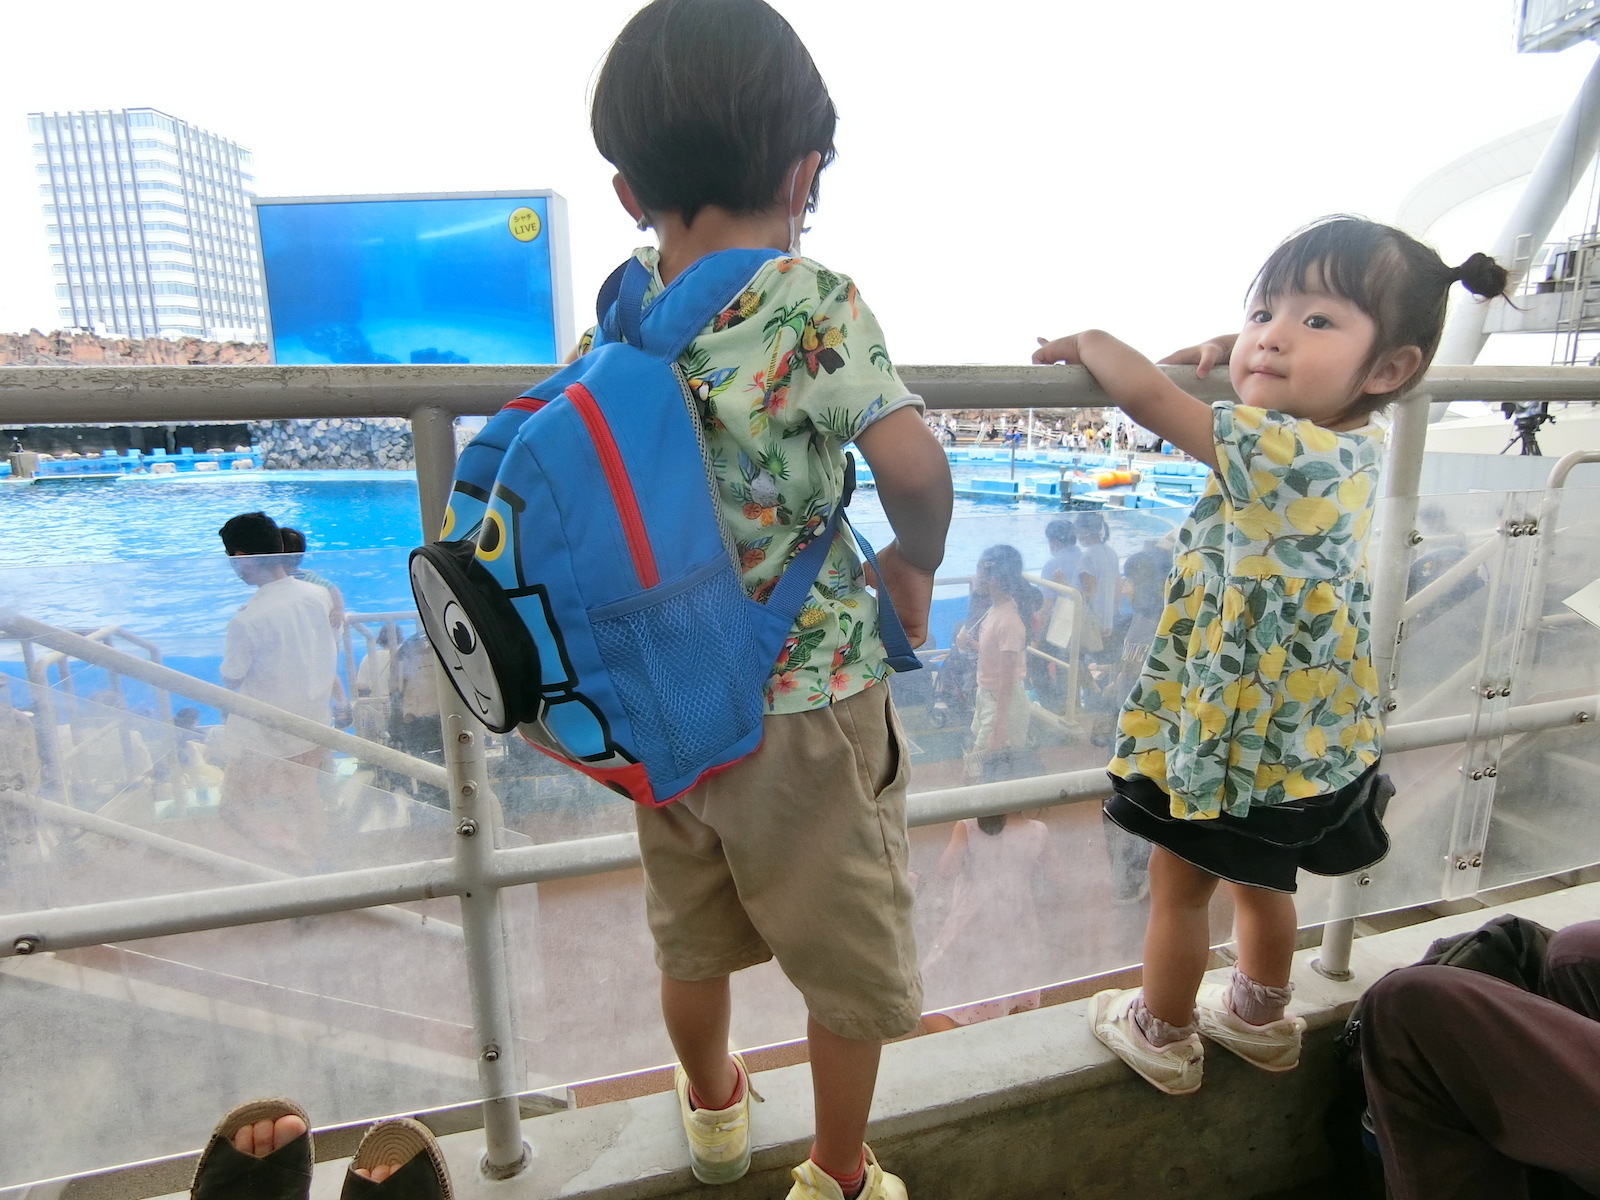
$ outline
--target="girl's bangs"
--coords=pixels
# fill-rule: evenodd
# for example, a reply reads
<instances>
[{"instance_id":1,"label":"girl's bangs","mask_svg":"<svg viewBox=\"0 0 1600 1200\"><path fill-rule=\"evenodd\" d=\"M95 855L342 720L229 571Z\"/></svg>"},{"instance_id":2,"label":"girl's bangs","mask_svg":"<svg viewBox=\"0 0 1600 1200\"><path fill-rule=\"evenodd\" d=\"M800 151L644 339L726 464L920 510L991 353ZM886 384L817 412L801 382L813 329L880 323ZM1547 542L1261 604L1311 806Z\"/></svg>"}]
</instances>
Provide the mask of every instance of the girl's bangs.
<instances>
[{"instance_id":1,"label":"girl's bangs","mask_svg":"<svg viewBox=\"0 0 1600 1200\"><path fill-rule=\"evenodd\" d=\"M1361 243L1359 223L1346 221L1335 221L1310 227L1278 247L1264 264L1253 283L1247 300L1270 302L1283 295L1296 292L1325 291L1346 299L1370 315L1373 309L1368 279L1382 247Z\"/></svg>"}]
</instances>

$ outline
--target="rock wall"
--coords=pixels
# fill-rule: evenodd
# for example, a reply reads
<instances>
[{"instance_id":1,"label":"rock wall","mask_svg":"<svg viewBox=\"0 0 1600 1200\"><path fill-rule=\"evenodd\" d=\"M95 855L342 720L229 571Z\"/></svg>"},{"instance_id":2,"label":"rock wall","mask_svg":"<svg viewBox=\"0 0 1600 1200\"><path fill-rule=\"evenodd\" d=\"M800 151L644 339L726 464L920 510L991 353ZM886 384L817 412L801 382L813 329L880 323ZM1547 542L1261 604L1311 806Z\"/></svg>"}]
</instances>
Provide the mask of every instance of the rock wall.
<instances>
[{"instance_id":1,"label":"rock wall","mask_svg":"<svg viewBox=\"0 0 1600 1200\"><path fill-rule=\"evenodd\" d=\"M282 420L251 423L252 436L266 469L413 469L415 465L409 422L399 418L353 419L349 417L312 420Z\"/></svg>"},{"instance_id":2,"label":"rock wall","mask_svg":"<svg viewBox=\"0 0 1600 1200\"><path fill-rule=\"evenodd\" d=\"M269 363L267 348L263 343L209 342L193 338L167 339L106 339L82 332L71 333L56 331L46 334L36 329L24 334L0 334L0 365L38 366L113 365L236 365Z\"/></svg>"}]
</instances>

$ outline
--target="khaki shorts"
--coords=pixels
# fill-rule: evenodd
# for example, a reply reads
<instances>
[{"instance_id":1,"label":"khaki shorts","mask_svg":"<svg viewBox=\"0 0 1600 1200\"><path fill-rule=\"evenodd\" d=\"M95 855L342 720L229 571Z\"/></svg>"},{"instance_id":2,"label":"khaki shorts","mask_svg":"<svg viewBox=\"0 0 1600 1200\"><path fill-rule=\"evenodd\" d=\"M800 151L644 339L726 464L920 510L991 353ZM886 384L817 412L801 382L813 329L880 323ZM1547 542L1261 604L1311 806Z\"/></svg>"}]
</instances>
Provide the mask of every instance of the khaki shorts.
<instances>
[{"instance_id":1,"label":"khaki shorts","mask_svg":"<svg viewBox=\"0 0 1600 1200\"><path fill-rule=\"evenodd\" d=\"M905 810L909 753L885 684L878 684L826 708L765 717L764 742L755 754L711 778L665 809L635 809L646 880L647 912L660 970L670 978L691 982L716 978L775 957L819 1024L841 1037L878 1041L904 1035L917 1025L923 996L913 932Z\"/></svg>"}]
</instances>

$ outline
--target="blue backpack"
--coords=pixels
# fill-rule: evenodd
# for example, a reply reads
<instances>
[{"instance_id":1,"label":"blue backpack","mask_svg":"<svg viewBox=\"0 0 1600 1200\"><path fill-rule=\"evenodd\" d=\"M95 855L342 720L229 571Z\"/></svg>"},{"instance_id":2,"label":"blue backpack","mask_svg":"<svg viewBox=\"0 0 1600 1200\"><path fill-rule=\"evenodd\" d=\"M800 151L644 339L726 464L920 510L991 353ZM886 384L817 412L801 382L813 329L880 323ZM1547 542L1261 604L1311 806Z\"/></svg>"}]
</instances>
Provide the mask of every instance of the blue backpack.
<instances>
[{"instance_id":1,"label":"blue backpack","mask_svg":"<svg viewBox=\"0 0 1600 1200\"><path fill-rule=\"evenodd\" d=\"M601 291L595 345L584 357L512 401L472 440L459 459L440 540L412 551L409 574L424 629L457 693L485 725L498 734L517 728L532 745L640 804L662 806L760 746L765 682L836 535L855 477L849 459L844 493L819 534L796 553L764 604L751 600L742 587L734 542L722 520L696 402L676 360L696 334L743 289L776 251L736 249L700 258L644 307L649 271L633 258L615 272ZM899 672L919 667L885 593L879 589L880 626L891 666ZM868 562L876 562L869 544L856 535Z\"/></svg>"}]
</instances>

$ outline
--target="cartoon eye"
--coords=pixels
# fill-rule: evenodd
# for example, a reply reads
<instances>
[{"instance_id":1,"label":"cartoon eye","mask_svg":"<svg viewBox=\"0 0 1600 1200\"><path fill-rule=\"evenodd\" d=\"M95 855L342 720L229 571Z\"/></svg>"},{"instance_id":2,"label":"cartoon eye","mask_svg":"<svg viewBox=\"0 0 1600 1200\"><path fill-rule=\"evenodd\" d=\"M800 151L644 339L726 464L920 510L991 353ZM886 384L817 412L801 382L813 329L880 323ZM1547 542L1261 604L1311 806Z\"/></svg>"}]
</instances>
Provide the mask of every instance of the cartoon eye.
<instances>
[{"instance_id":1,"label":"cartoon eye","mask_svg":"<svg viewBox=\"0 0 1600 1200\"><path fill-rule=\"evenodd\" d=\"M477 550L477 557L486 561L491 561L497 558L506 545L505 528L503 518L497 513L492 510L485 513L485 519L479 534Z\"/></svg>"},{"instance_id":2,"label":"cartoon eye","mask_svg":"<svg viewBox=\"0 0 1600 1200\"><path fill-rule=\"evenodd\" d=\"M446 607L442 615L442 620L452 644L461 655L466 656L476 652L478 645L476 634L455 602L451 601Z\"/></svg>"}]
</instances>

